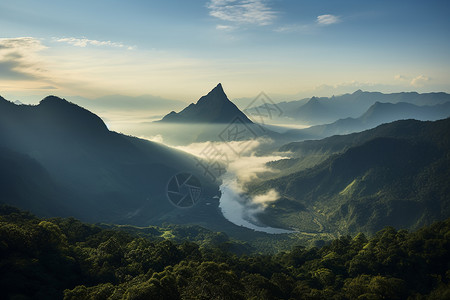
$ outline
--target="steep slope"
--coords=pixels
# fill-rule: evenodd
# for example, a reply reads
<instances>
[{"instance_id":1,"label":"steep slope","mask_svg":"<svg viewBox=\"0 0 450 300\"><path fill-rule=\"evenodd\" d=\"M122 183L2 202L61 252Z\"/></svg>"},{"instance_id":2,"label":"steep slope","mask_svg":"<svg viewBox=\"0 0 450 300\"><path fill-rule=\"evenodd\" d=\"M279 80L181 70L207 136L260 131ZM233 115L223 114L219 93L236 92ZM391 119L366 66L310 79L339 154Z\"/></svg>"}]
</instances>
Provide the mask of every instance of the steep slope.
<instances>
[{"instance_id":1,"label":"steep slope","mask_svg":"<svg viewBox=\"0 0 450 300\"><path fill-rule=\"evenodd\" d=\"M308 135L320 138L328 137L333 135L342 134L347 134L370 129L382 124L404 119L414 119L424 121L434 121L440 119L446 118L450 116L450 102L429 106L418 106L413 104L401 102L397 103L385 103L375 102L364 114L357 118L350 118L342 119L330 124L313 126L299 131L297 131L303 135Z\"/></svg>"},{"instance_id":2,"label":"steep slope","mask_svg":"<svg viewBox=\"0 0 450 300\"><path fill-rule=\"evenodd\" d=\"M295 119L309 123L312 116L314 117L314 123L323 123L329 120L334 118L336 113L336 109L331 105L327 102L328 98L322 98L312 97L308 102L293 111L288 111L287 114L289 116L295 117Z\"/></svg>"},{"instance_id":3,"label":"steep slope","mask_svg":"<svg viewBox=\"0 0 450 300\"><path fill-rule=\"evenodd\" d=\"M231 123L235 118L239 118L241 122L251 124L252 122L229 100L224 91L220 83L205 96L201 97L196 104L192 103L184 109L178 113L173 111L164 117L160 122L181 123Z\"/></svg>"},{"instance_id":4,"label":"steep slope","mask_svg":"<svg viewBox=\"0 0 450 300\"><path fill-rule=\"evenodd\" d=\"M0 202L7 203L13 203L19 207L29 209L40 215L49 216L54 215L67 216L67 209L64 204L57 199L60 195L65 194L66 201L71 201L75 200L60 186L53 181L47 170L35 160L26 155L15 152L5 148L0 148Z\"/></svg>"},{"instance_id":5,"label":"steep slope","mask_svg":"<svg viewBox=\"0 0 450 300\"><path fill-rule=\"evenodd\" d=\"M284 152L292 152L295 157L306 155L319 152L325 154L330 154L339 153L344 151L351 147L359 145L379 137L386 137L412 139L418 135L423 136L423 131L432 132L441 126L445 126L449 119L435 122L423 122L416 120L401 120L386 124L380 125L372 129L360 132L344 135L337 135L318 140L311 140L289 143L279 148L279 151ZM417 131L419 127L421 130Z\"/></svg>"},{"instance_id":6,"label":"steep slope","mask_svg":"<svg viewBox=\"0 0 450 300\"><path fill-rule=\"evenodd\" d=\"M41 205L40 213L47 215L55 215L53 207L49 203L59 203L64 209L64 215L73 215L87 221L123 222L135 224L147 224L184 215L195 216L197 207L181 211L170 203L166 195L166 187L171 177L181 171L194 173L201 181L203 186L203 198L212 197L216 191L216 185L208 178L203 176L203 170L198 167L195 159L187 154L162 145L109 131L101 119L85 109L54 96L49 96L41 101L39 105L33 106L22 105L18 106L4 99L0 99L0 146L12 152L27 156L39 165L41 170L39 174L48 174L48 180L41 183L45 186L52 186L44 182L52 182L56 187L52 193L47 193L33 200L28 197L11 197L7 199L1 198L2 202L14 205L18 202L29 204L20 206L29 210ZM2 164L2 175L8 177L13 176L18 167L8 168ZM221 217L212 207L210 216ZM39 201L44 198L49 202L35 203L31 205L29 201ZM19 172L21 176L39 177L28 174ZM10 192L16 193L20 186Z\"/></svg>"},{"instance_id":7,"label":"steep slope","mask_svg":"<svg viewBox=\"0 0 450 300\"><path fill-rule=\"evenodd\" d=\"M301 231L305 219L318 225L310 224L309 229L334 233L343 233L360 231L371 233L384 226L390 225L395 227L412 229L450 216L450 119L440 121L432 122L406 121L396 122L371 131L322 141L321 151L335 151L344 150L340 154L336 154L314 167L260 183L249 188L255 194L274 188L282 195L282 199L269 207L261 217L262 222L274 226L297 226ZM303 151L321 148L319 141L299 146ZM290 203L299 203L305 207L301 211L292 209ZM382 131L390 133L391 137L383 136Z\"/></svg>"},{"instance_id":8,"label":"steep slope","mask_svg":"<svg viewBox=\"0 0 450 300\"><path fill-rule=\"evenodd\" d=\"M191 104L178 113L172 111L160 120L153 123L154 128L158 128L158 133L169 143L175 145L185 145L197 142L217 141L227 143L231 141L247 141L256 139L262 137L276 139L280 140L280 144L292 141L292 136L298 137L298 134L286 136L273 131L263 125L254 123L228 99L220 83L205 96L201 97L196 104ZM237 148L237 152L241 151Z\"/></svg>"}]
</instances>

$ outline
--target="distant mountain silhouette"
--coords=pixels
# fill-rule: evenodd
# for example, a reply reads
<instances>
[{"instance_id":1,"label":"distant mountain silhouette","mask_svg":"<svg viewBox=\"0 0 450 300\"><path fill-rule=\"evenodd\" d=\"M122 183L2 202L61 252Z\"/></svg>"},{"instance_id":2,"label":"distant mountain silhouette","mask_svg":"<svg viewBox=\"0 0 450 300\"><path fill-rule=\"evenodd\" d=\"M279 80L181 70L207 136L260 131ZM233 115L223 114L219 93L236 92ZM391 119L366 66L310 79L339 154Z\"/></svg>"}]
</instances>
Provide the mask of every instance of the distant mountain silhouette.
<instances>
[{"instance_id":1,"label":"distant mountain silhouette","mask_svg":"<svg viewBox=\"0 0 450 300\"><path fill-rule=\"evenodd\" d=\"M326 97L313 97L307 101L303 100L279 103L281 108L285 107L288 109L283 109L283 115L290 118L295 119L298 123L303 124L317 125L334 122L340 119L349 118L356 118L360 116L370 108L375 102L388 103L396 103L403 102L413 104L419 106L431 106L445 103L450 101L450 94L442 93L427 93L421 94L414 92L408 92L385 94L378 92L366 92L358 90L351 94L346 94L338 96Z\"/></svg>"},{"instance_id":2,"label":"distant mountain silhouette","mask_svg":"<svg viewBox=\"0 0 450 300\"><path fill-rule=\"evenodd\" d=\"M253 122L243 113L229 100L224 91L220 83L205 96L201 97L196 104L192 103L184 109L178 113L173 111L165 116L158 122L179 123L225 123L223 124L231 123L234 119L239 118L241 122L250 124Z\"/></svg>"},{"instance_id":3,"label":"distant mountain silhouette","mask_svg":"<svg viewBox=\"0 0 450 300\"><path fill-rule=\"evenodd\" d=\"M135 224L150 224L164 221L183 222L203 222L208 223L211 219L206 220L198 213L199 209L211 209L204 216L218 220L222 217L214 206L206 207L203 200L194 208L180 211L167 200L166 187L171 177L182 171L194 174L202 183L202 195L207 198L217 194L217 187L198 165L198 161L191 156L163 145L110 131L98 116L66 100L53 96L48 96L37 105L16 105L0 97L0 181L0 202L18 206L46 216L74 216L92 222L109 222Z\"/></svg>"},{"instance_id":4,"label":"distant mountain silhouette","mask_svg":"<svg viewBox=\"0 0 450 300\"><path fill-rule=\"evenodd\" d=\"M395 103L385 103L375 102L364 114L357 118L351 118L341 119L330 124L312 126L312 127L298 131L300 134L318 138L323 138L338 134L347 134L361 131L373 128L384 123L388 123L399 120L408 119L414 119L424 121L433 121L450 117L450 102L448 102L431 106L419 106L412 104L403 102Z\"/></svg>"},{"instance_id":5,"label":"distant mountain silhouette","mask_svg":"<svg viewBox=\"0 0 450 300\"><path fill-rule=\"evenodd\" d=\"M383 125L364 132L341 136L334 136L323 140L292 143L279 150L292 152L293 156L290 174L282 173L280 177L256 184L252 189L252 193L261 193L274 187L283 198L269 207L261 218L266 224L274 226L299 226L309 220L309 229L340 234L360 232L372 233L384 226L390 225L399 228L413 229L437 220L442 220L450 216L450 183L450 118L433 122L424 122L412 120L399 121ZM295 171L295 165L300 160L315 159L319 154L327 157L314 166ZM282 160L279 165L286 169L287 162ZM297 203L303 208L298 211L292 203Z\"/></svg>"}]
</instances>

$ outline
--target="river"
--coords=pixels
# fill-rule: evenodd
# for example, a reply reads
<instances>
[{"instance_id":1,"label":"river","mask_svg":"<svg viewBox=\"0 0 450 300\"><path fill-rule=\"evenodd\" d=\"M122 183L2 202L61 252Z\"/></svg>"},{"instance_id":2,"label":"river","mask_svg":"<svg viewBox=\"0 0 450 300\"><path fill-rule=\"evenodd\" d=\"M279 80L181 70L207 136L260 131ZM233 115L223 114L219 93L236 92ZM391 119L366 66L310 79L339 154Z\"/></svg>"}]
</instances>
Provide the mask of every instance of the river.
<instances>
[{"instance_id":1,"label":"river","mask_svg":"<svg viewBox=\"0 0 450 300\"><path fill-rule=\"evenodd\" d=\"M270 227L265 227L254 224L245 219L245 212L248 210L245 205L240 195L233 190L230 183L224 183L220 186L221 194L219 207L221 208L222 213L226 219L236 225L245 227L256 231L265 232L271 234L276 234L291 233L295 232L295 231L278 228Z\"/></svg>"}]
</instances>

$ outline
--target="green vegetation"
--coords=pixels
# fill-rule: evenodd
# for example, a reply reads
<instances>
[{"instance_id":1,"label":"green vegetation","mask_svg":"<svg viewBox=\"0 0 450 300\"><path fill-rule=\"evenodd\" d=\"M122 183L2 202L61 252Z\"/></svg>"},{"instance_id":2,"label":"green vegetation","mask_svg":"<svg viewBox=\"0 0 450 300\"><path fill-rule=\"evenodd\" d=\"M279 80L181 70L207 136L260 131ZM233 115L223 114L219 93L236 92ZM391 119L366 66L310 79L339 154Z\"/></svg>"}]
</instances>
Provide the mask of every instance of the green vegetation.
<instances>
[{"instance_id":1,"label":"green vegetation","mask_svg":"<svg viewBox=\"0 0 450 300\"><path fill-rule=\"evenodd\" d=\"M219 234L217 242L199 243L186 242L179 243L161 238L161 231L155 227L153 232L147 227L148 238L144 238L118 229L113 230L83 223L71 218L41 219L11 207L1 206L0 211L0 279L1 299L132 299L407 299L449 299L450 292L450 219L419 230L414 233L387 227L368 240L362 233L353 237L343 236L320 248L295 247L291 250L274 255L238 254L228 250L234 244ZM177 228L166 234L173 238L191 232L192 228L184 232ZM209 232L204 231L205 240L210 237Z\"/></svg>"},{"instance_id":2,"label":"green vegetation","mask_svg":"<svg viewBox=\"0 0 450 300\"><path fill-rule=\"evenodd\" d=\"M247 188L251 194L261 194L270 189L276 189L282 197L271 205L258 217L263 223L275 227L295 228L300 231L315 233L343 234L364 232L371 235L388 225L413 230L450 216L450 119L433 122L424 122L409 120L390 123L365 132L343 136L337 136L322 140L288 144L281 149L294 152L290 169L288 160L277 163L286 168L279 177L259 182L251 182ZM302 165L311 155L314 162L319 155L323 155L323 161L307 169Z\"/></svg>"}]
</instances>

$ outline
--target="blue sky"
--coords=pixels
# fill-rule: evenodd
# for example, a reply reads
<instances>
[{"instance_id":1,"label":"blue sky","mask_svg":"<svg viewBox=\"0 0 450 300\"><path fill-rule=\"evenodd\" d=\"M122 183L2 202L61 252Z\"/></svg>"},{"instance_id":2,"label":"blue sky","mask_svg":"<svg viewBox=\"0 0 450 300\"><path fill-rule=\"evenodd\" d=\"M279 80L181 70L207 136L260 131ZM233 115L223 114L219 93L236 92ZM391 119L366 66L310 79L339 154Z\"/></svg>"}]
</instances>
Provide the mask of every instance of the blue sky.
<instances>
[{"instance_id":1,"label":"blue sky","mask_svg":"<svg viewBox=\"0 0 450 300\"><path fill-rule=\"evenodd\" d=\"M315 95L329 96L361 89L386 92L409 91L450 91L450 1L335 1L254 0L172 1L125 1L113 0L79 1L16 1L0 1L0 95L15 98L55 94L65 97L76 95L92 98L110 94L140 95L149 94L192 102L221 81L230 97L252 97L262 91L279 98L292 99Z\"/></svg>"}]
</instances>

